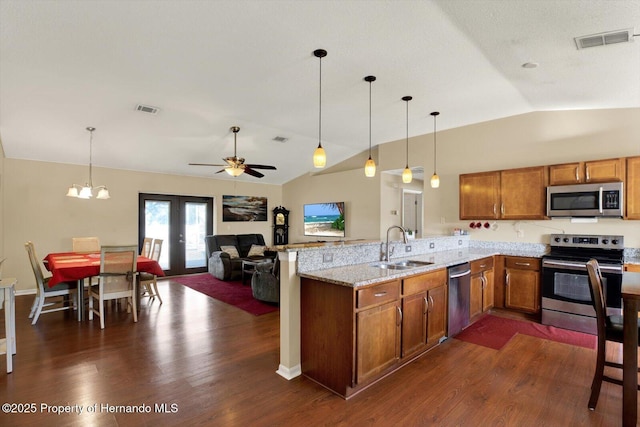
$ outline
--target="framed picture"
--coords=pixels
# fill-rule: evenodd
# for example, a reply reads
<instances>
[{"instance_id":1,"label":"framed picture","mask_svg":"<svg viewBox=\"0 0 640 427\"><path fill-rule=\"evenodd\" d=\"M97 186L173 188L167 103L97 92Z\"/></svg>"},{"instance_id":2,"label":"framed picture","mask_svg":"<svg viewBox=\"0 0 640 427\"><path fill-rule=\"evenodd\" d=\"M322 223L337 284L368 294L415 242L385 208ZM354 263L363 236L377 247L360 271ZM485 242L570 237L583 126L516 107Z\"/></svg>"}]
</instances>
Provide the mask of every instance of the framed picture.
<instances>
[{"instance_id":1,"label":"framed picture","mask_svg":"<svg viewBox=\"0 0 640 427\"><path fill-rule=\"evenodd\" d=\"M267 197L249 196L243 196L223 195L222 207L223 213L223 222L267 221Z\"/></svg>"}]
</instances>

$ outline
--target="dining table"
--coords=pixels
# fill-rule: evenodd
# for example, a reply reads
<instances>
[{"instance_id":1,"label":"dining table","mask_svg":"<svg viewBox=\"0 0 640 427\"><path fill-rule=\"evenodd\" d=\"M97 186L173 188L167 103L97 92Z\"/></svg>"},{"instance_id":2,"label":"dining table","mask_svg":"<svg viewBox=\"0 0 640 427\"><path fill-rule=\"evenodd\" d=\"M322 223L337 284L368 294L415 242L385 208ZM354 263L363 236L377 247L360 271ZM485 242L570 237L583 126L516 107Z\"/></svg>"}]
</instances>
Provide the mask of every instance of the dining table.
<instances>
[{"instance_id":1,"label":"dining table","mask_svg":"<svg viewBox=\"0 0 640 427\"><path fill-rule=\"evenodd\" d=\"M101 252L63 252L61 253L51 253L46 256L43 261L46 268L51 272L51 276L48 282L48 286L52 287L60 283L67 282L76 282L77 288L79 305L84 299L84 280L88 278L99 276L100 272L100 264ZM161 277L165 275L158 261L139 255L137 256L137 272L146 272ZM84 316L84 307L78 307L78 321L82 321Z\"/></svg>"},{"instance_id":2,"label":"dining table","mask_svg":"<svg viewBox=\"0 0 640 427\"><path fill-rule=\"evenodd\" d=\"M623 311L623 401L622 410L623 426L637 426L637 420L638 367L638 313L640 310L640 273L627 271L623 272L622 287Z\"/></svg>"}]
</instances>

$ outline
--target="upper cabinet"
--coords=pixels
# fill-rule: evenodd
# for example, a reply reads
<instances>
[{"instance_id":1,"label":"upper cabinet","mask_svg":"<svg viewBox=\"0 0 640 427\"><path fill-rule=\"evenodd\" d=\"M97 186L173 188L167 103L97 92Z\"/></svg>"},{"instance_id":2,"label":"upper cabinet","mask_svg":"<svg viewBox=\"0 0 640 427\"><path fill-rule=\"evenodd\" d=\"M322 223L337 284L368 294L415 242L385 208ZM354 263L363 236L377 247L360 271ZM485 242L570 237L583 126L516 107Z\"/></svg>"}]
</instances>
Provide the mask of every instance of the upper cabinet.
<instances>
[{"instance_id":1,"label":"upper cabinet","mask_svg":"<svg viewBox=\"0 0 640 427\"><path fill-rule=\"evenodd\" d=\"M549 166L549 185L567 185L581 183L615 182L624 181L625 175L625 158L619 158L615 159L611 159L571 163Z\"/></svg>"},{"instance_id":2,"label":"upper cabinet","mask_svg":"<svg viewBox=\"0 0 640 427\"><path fill-rule=\"evenodd\" d=\"M637 220L640 219L640 156L634 157L627 158L626 173L626 219L633 219Z\"/></svg>"},{"instance_id":3,"label":"upper cabinet","mask_svg":"<svg viewBox=\"0 0 640 427\"><path fill-rule=\"evenodd\" d=\"M548 183L548 168L543 166L535 167L505 170L501 171L466 174L460 175L460 219L546 219L546 187Z\"/></svg>"}]
</instances>

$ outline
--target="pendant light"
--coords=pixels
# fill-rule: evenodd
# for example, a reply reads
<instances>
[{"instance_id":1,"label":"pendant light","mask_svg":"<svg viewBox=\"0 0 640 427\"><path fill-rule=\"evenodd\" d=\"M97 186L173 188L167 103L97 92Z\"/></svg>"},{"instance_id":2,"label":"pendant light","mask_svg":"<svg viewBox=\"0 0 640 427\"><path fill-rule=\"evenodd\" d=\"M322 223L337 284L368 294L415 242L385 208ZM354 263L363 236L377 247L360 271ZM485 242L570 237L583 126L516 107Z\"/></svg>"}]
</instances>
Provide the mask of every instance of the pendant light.
<instances>
[{"instance_id":1,"label":"pendant light","mask_svg":"<svg viewBox=\"0 0 640 427\"><path fill-rule=\"evenodd\" d=\"M376 76L367 76L363 79L369 83L369 155L368 159L365 164L365 177L374 177L376 172L376 165L374 161L371 156L371 95L371 83L376 80Z\"/></svg>"},{"instance_id":2,"label":"pendant light","mask_svg":"<svg viewBox=\"0 0 640 427\"><path fill-rule=\"evenodd\" d=\"M319 60L319 71L320 69L319 78L319 137L319 141L318 146L314 152L313 157L313 161L314 167L319 168L325 167L326 163L326 154L324 149L321 143L321 132L322 110L321 104L322 86L322 58L327 55L327 51L322 49L316 49L313 53Z\"/></svg>"},{"instance_id":3,"label":"pendant light","mask_svg":"<svg viewBox=\"0 0 640 427\"><path fill-rule=\"evenodd\" d=\"M92 139L95 128L93 127L87 127L86 130L90 132L90 145L89 168L89 181L83 186L73 184L68 188L67 196L84 199L88 199L93 197L93 189L99 190L96 199L109 199L110 195L106 186L101 186L93 187L92 178Z\"/></svg>"},{"instance_id":4,"label":"pendant light","mask_svg":"<svg viewBox=\"0 0 640 427\"><path fill-rule=\"evenodd\" d=\"M410 96L405 96L401 99L406 102L406 166L402 174L402 179L403 183L411 183L412 179L412 174L411 170L408 165L408 149L409 145L408 140L408 102L413 98Z\"/></svg>"},{"instance_id":5,"label":"pendant light","mask_svg":"<svg viewBox=\"0 0 640 427\"><path fill-rule=\"evenodd\" d=\"M432 188L438 188L440 184L440 179L436 172L436 120L437 116L441 113L437 112L433 112L429 115L433 116L434 122L434 130L433 134L434 144L434 171L430 181L430 184Z\"/></svg>"}]
</instances>

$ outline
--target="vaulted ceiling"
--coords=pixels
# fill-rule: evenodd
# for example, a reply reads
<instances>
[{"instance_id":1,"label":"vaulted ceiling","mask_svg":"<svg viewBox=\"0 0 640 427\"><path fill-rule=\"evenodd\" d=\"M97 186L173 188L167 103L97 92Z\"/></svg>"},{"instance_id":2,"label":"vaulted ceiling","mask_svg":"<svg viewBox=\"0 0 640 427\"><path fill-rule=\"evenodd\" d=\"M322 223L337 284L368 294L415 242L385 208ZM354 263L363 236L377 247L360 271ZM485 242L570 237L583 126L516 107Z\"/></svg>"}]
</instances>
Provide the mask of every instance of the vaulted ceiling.
<instances>
[{"instance_id":1,"label":"vaulted ceiling","mask_svg":"<svg viewBox=\"0 0 640 427\"><path fill-rule=\"evenodd\" d=\"M409 105L409 135L432 132L431 111L439 110L438 129L446 129L534 111L640 107L640 41L577 50L575 37L619 30L640 31L640 0L566 0L302 1L298 0L136 1L0 1L0 136L6 157L86 165L89 157L88 126L94 126L93 165L103 167L281 184L314 170L310 156L318 143L319 95L319 59L313 56L314 49L326 49L329 53L322 61L322 139L330 167L369 148L369 84L362 79L369 74L378 77L372 85L372 145L405 138L406 128L404 95L414 96ZM233 155L233 135L228 128L239 125L237 151L249 163L276 165L278 171L267 171L261 180L245 174L234 179L212 167L188 166L190 162L222 163L222 158ZM159 108L156 115L136 111L138 104ZM524 63L537 63L537 68L524 68Z\"/></svg>"}]
</instances>

